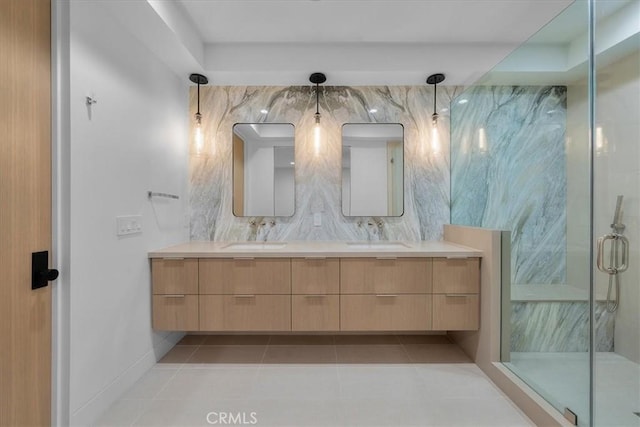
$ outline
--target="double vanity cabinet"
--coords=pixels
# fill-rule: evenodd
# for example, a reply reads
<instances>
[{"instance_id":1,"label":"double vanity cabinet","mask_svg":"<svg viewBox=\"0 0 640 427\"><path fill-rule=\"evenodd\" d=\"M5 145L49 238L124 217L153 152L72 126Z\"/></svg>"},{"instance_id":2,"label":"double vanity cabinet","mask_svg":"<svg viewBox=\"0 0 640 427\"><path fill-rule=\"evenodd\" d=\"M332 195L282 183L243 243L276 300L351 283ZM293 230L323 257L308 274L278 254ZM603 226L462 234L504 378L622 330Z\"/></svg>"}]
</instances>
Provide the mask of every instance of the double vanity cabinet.
<instances>
[{"instance_id":1,"label":"double vanity cabinet","mask_svg":"<svg viewBox=\"0 0 640 427\"><path fill-rule=\"evenodd\" d=\"M153 296L153 327L158 330L209 331L337 332L342 331L423 331L476 330L479 326L480 251L444 242L397 243L352 245L339 242L289 242L285 244L234 244L194 242L150 253Z\"/></svg>"}]
</instances>

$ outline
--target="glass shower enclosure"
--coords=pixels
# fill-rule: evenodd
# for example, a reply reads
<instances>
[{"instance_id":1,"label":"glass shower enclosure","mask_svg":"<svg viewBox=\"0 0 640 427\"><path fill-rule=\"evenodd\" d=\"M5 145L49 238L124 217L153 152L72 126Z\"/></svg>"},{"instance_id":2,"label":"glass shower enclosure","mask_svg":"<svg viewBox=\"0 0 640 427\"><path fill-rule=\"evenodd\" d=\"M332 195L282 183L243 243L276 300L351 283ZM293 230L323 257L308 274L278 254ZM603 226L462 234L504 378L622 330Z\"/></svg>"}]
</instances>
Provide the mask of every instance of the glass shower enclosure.
<instances>
[{"instance_id":1,"label":"glass shower enclosure","mask_svg":"<svg viewBox=\"0 0 640 427\"><path fill-rule=\"evenodd\" d=\"M451 223L511 231L509 284L503 277L504 305L502 309L502 362L569 420L579 426L640 426L640 22L640 0L576 0L552 21L477 82L451 102Z\"/></svg>"}]
</instances>

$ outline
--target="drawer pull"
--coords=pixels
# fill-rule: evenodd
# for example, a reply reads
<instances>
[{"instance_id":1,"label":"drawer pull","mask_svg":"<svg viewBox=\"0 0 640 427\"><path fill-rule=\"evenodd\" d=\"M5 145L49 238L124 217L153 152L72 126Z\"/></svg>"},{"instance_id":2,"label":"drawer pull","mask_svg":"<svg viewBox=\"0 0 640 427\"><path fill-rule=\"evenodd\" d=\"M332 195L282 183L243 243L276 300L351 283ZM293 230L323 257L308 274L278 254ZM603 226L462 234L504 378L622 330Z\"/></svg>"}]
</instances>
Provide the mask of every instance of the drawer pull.
<instances>
[{"instance_id":1,"label":"drawer pull","mask_svg":"<svg viewBox=\"0 0 640 427\"><path fill-rule=\"evenodd\" d=\"M396 297L399 295L395 294L376 294L376 297Z\"/></svg>"},{"instance_id":2,"label":"drawer pull","mask_svg":"<svg viewBox=\"0 0 640 427\"><path fill-rule=\"evenodd\" d=\"M449 297L456 298L466 298L470 295L464 294L447 294L445 295L448 299Z\"/></svg>"},{"instance_id":3,"label":"drawer pull","mask_svg":"<svg viewBox=\"0 0 640 427\"><path fill-rule=\"evenodd\" d=\"M326 257L306 257L303 259L310 261L317 261L326 260Z\"/></svg>"},{"instance_id":4,"label":"drawer pull","mask_svg":"<svg viewBox=\"0 0 640 427\"><path fill-rule=\"evenodd\" d=\"M255 257L234 257L233 259L237 261L248 261L255 260Z\"/></svg>"},{"instance_id":5,"label":"drawer pull","mask_svg":"<svg viewBox=\"0 0 640 427\"><path fill-rule=\"evenodd\" d=\"M183 257L164 257L163 260L172 261L180 261L186 259Z\"/></svg>"},{"instance_id":6,"label":"drawer pull","mask_svg":"<svg viewBox=\"0 0 640 427\"><path fill-rule=\"evenodd\" d=\"M163 297L168 298L185 298L185 295L181 294L169 294L167 295L163 295Z\"/></svg>"},{"instance_id":7,"label":"drawer pull","mask_svg":"<svg viewBox=\"0 0 640 427\"><path fill-rule=\"evenodd\" d=\"M235 298L255 298L255 295L251 295L248 294L244 295L234 295Z\"/></svg>"},{"instance_id":8,"label":"drawer pull","mask_svg":"<svg viewBox=\"0 0 640 427\"><path fill-rule=\"evenodd\" d=\"M397 257L376 257L377 260L397 260Z\"/></svg>"},{"instance_id":9,"label":"drawer pull","mask_svg":"<svg viewBox=\"0 0 640 427\"><path fill-rule=\"evenodd\" d=\"M304 295L305 298L323 298L327 297L327 295L319 294L315 294L313 295Z\"/></svg>"},{"instance_id":10,"label":"drawer pull","mask_svg":"<svg viewBox=\"0 0 640 427\"><path fill-rule=\"evenodd\" d=\"M449 255L445 258L450 259L466 259L471 258L467 255Z\"/></svg>"}]
</instances>

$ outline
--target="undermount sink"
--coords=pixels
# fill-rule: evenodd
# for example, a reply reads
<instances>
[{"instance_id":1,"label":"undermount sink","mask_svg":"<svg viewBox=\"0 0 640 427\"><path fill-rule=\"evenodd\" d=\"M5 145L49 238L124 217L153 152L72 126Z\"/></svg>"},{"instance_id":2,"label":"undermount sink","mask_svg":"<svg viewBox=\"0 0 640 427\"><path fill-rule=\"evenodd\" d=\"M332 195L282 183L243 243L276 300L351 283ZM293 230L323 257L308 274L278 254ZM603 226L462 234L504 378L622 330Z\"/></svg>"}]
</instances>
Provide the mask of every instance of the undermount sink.
<instances>
[{"instance_id":1,"label":"undermount sink","mask_svg":"<svg viewBox=\"0 0 640 427\"><path fill-rule=\"evenodd\" d=\"M252 242L238 242L234 243L231 243L225 246L224 249L249 250L268 250L279 249L284 248L287 244L286 242L280 243L253 242Z\"/></svg>"},{"instance_id":2,"label":"undermount sink","mask_svg":"<svg viewBox=\"0 0 640 427\"><path fill-rule=\"evenodd\" d=\"M347 242L347 246L351 249L405 249L410 248L410 246L404 243L400 242L374 241L370 242Z\"/></svg>"}]
</instances>

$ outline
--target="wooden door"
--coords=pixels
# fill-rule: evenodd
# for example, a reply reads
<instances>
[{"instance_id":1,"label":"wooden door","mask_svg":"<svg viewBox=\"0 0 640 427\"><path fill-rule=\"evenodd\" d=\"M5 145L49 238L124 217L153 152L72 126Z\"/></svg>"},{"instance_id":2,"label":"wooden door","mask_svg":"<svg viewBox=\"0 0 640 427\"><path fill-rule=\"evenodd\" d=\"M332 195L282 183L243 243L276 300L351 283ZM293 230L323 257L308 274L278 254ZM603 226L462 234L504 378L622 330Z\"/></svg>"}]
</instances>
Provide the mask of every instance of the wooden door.
<instances>
[{"instance_id":1,"label":"wooden door","mask_svg":"<svg viewBox=\"0 0 640 427\"><path fill-rule=\"evenodd\" d=\"M31 287L31 252L51 250L51 68L51 0L0 0L0 426L51 425L51 291L49 286L33 291Z\"/></svg>"}]
</instances>

